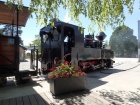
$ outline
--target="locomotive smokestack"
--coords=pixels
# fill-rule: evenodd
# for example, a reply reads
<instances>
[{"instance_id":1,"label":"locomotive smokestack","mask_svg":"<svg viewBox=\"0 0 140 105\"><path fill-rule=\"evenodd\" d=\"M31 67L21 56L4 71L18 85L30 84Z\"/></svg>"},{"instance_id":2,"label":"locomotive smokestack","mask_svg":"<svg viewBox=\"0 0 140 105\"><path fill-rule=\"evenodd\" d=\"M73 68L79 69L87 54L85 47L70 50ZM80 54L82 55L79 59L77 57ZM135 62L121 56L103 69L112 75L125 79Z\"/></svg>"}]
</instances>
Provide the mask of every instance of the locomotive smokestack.
<instances>
[{"instance_id":1,"label":"locomotive smokestack","mask_svg":"<svg viewBox=\"0 0 140 105\"><path fill-rule=\"evenodd\" d=\"M102 41L106 38L106 34L104 32L100 32L98 36L95 37L100 41Z\"/></svg>"}]
</instances>

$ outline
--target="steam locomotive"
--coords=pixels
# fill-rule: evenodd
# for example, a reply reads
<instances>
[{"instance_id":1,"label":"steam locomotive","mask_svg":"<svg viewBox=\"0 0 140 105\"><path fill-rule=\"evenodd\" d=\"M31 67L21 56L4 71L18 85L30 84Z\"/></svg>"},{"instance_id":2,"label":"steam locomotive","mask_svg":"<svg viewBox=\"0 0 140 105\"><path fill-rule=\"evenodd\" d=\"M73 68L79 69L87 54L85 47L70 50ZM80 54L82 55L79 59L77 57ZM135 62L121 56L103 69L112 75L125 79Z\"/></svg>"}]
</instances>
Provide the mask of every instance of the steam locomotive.
<instances>
[{"instance_id":1,"label":"steam locomotive","mask_svg":"<svg viewBox=\"0 0 140 105\"><path fill-rule=\"evenodd\" d=\"M94 37L94 35L85 35L85 38L83 33L81 33L81 27L71 24L60 21L58 21L54 20L54 26L49 25L40 29L41 45L41 68L44 69L49 72L52 67L54 67L58 66L61 62L68 61L71 65L79 68L83 71L91 70L95 70L99 68L110 68L113 66L113 62L112 58L114 57L114 52L108 49L105 49L103 44L103 40L104 40L106 36L104 32L101 32L95 37L99 40L95 40Z\"/></svg>"}]
</instances>

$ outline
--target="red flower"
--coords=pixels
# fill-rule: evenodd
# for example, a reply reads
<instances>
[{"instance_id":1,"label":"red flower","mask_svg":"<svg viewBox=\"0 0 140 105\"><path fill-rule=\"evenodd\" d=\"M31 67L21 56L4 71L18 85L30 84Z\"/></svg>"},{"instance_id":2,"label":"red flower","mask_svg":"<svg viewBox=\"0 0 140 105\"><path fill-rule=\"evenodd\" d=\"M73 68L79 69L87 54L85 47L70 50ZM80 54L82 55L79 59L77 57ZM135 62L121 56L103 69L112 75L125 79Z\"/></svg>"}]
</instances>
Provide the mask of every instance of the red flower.
<instances>
[{"instance_id":1,"label":"red flower","mask_svg":"<svg viewBox=\"0 0 140 105\"><path fill-rule=\"evenodd\" d=\"M60 75L55 75L55 78L58 78L59 76Z\"/></svg>"},{"instance_id":2,"label":"red flower","mask_svg":"<svg viewBox=\"0 0 140 105\"><path fill-rule=\"evenodd\" d=\"M80 70L80 66L79 68L75 68L75 67L69 65L69 62L66 61L62 64L60 64L62 65L55 68L50 68L50 71L53 71L48 74L48 78L55 78L53 79L58 78L65 78L73 76L77 77L82 76L86 75L85 74L84 72Z\"/></svg>"},{"instance_id":3,"label":"red flower","mask_svg":"<svg viewBox=\"0 0 140 105\"><path fill-rule=\"evenodd\" d=\"M69 62L67 61L64 62L65 65L69 65Z\"/></svg>"},{"instance_id":4,"label":"red flower","mask_svg":"<svg viewBox=\"0 0 140 105\"><path fill-rule=\"evenodd\" d=\"M71 74L69 72L66 72L65 76L67 77Z\"/></svg>"},{"instance_id":5,"label":"red flower","mask_svg":"<svg viewBox=\"0 0 140 105\"><path fill-rule=\"evenodd\" d=\"M52 76L48 76L48 78L52 78Z\"/></svg>"},{"instance_id":6,"label":"red flower","mask_svg":"<svg viewBox=\"0 0 140 105\"><path fill-rule=\"evenodd\" d=\"M50 68L50 72L54 71L55 69L54 68Z\"/></svg>"}]
</instances>

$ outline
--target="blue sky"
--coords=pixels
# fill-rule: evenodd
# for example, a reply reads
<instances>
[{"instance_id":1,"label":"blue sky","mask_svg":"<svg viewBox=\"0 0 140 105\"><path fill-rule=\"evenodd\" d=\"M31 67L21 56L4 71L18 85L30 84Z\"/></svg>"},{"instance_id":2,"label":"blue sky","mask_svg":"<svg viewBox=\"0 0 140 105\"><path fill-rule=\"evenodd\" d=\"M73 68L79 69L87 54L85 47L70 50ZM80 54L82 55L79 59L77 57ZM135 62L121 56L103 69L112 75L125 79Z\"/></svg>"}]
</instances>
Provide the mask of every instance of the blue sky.
<instances>
[{"instance_id":1,"label":"blue sky","mask_svg":"<svg viewBox=\"0 0 140 105\"><path fill-rule=\"evenodd\" d=\"M22 28L23 31L22 36L21 36L24 41L24 45L29 45L29 42L30 44L32 40L34 40L36 34L39 34L40 29L44 26L42 26L37 24L37 22L35 18L35 16L32 17L34 18L29 18L27 22L25 27ZM131 30L132 28L134 32L133 34L138 37L138 20L140 20L140 11L139 6L140 8L139 4L140 6L139 0L135 0L133 13L132 15L128 14L127 10L125 10L126 19L125 21L125 25L131 28ZM80 20L82 20L81 23L82 21L82 26L85 28L84 33L84 35L89 34L88 29L88 28L90 24L90 20L88 18L84 18L84 16L80 16ZM64 10L63 8L59 8L59 20L64 21L65 21L65 20L67 17L68 11ZM107 36L105 40L108 40L108 42L111 35L112 35L113 29L111 27L107 27L106 30L103 31L105 32ZM24 7L25 6L29 6L30 0L23 0ZM98 30L97 29L98 28L94 29L95 33L96 36L98 32ZM76 25L78 25L72 21L68 22ZM7 0L3 0L1 1L5 1Z\"/></svg>"}]
</instances>

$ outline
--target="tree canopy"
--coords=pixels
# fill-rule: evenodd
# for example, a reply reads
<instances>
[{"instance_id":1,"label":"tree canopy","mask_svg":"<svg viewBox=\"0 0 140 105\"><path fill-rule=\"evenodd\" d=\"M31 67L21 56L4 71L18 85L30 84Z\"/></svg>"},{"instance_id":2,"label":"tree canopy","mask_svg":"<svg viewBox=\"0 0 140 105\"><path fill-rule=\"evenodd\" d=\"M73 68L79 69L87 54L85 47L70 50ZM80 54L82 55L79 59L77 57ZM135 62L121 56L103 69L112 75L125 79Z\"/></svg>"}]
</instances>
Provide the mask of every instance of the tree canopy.
<instances>
[{"instance_id":1,"label":"tree canopy","mask_svg":"<svg viewBox=\"0 0 140 105\"><path fill-rule=\"evenodd\" d=\"M76 21L80 23L79 15L83 15L91 20L91 25L95 25L94 24L98 25L99 28L104 28L108 25L110 25L113 27L117 27L115 26L123 24L125 17L124 12L124 8L127 8L130 14L133 12L133 8L134 0L31 0L30 6L30 10L36 14L37 19L39 23L43 24L47 24L48 20L48 19L57 18L58 18L59 10L58 8L61 6L65 9L69 11L69 16L75 21ZM5 4L12 5L12 3L17 4L18 4L19 9L21 9L23 5L23 0L7 0L7 3Z\"/></svg>"},{"instance_id":2,"label":"tree canopy","mask_svg":"<svg viewBox=\"0 0 140 105\"><path fill-rule=\"evenodd\" d=\"M8 25L4 25L3 28L0 29L0 33L7 36L11 36L12 34L12 32L14 37L15 36L17 35L17 27L16 26ZM18 36L21 36L22 32L21 27L18 27ZM13 33L12 31L12 26L13 27Z\"/></svg>"},{"instance_id":3,"label":"tree canopy","mask_svg":"<svg viewBox=\"0 0 140 105\"><path fill-rule=\"evenodd\" d=\"M11 36L12 36L12 32L14 37L15 36L17 35L17 27L15 26L13 26L13 33L12 30L12 25L4 25L3 28L0 28L0 35ZM20 44L23 45L23 41L20 36L21 36L22 32L21 27L18 27L18 33Z\"/></svg>"},{"instance_id":4,"label":"tree canopy","mask_svg":"<svg viewBox=\"0 0 140 105\"><path fill-rule=\"evenodd\" d=\"M32 42L33 45L37 45L37 47L40 54L41 52L41 40L39 35L35 35L35 38Z\"/></svg>"},{"instance_id":5,"label":"tree canopy","mask_svg":"<svg viewBox=\"0 0 140 105\"><path fill-rule=\"evenodd\" d=\"M122 57L124 56L131 57L133 53L136 53L138 48L138 41L136 37L136 36L133 35L133 30L126 26L120 26L116 28L112 34L110 38L110 40L109 44L111 48L115 53L117 56L121 56Z\"/></svg>"}]
</instances>

